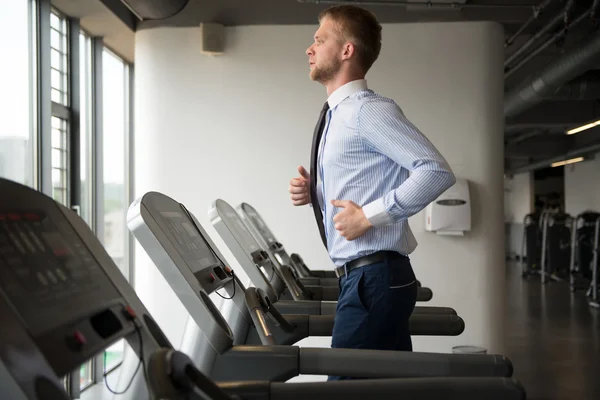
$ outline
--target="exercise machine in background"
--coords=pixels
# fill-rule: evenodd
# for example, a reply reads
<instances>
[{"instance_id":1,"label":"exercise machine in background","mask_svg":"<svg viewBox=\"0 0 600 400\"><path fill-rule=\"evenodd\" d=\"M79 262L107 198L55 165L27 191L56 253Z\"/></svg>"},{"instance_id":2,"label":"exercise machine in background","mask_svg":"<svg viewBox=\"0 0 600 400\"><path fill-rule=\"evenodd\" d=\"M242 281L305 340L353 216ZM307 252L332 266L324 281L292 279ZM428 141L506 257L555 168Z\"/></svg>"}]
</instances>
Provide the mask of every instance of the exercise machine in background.
<instances>
[{"instance_id":1,"label":"exercise machine in background","mask_svg":"<svg viewBox=\"0 0 600 400\"><path fill-rule=\"evenodd\" d=\"M546 283L544 278L548 277L554 281L563 282L568 279L571 254L572 250L571 245L571 232L574 228L574 220L569 214L560 212L554 213L547 213L543 222L542 251L542 269L545 273L542 276L542 283Z\"/></svg>"},{"instance_id":2,"label":"exercise machine in background","mask_svg":"<svg viewBox=\"0 0 600 400\"><path fill-rule=\"evenodd\" d=\"M574 218L567 213L552 211L546 211L539 213L532 213L525 216L520 262L523 278L536 274L541 276L541 281L544 285L549 279L560 282L568 281L571 292L585 290L590 306L600 308L598 295L599 291L599 269L600 213L589 210L579 214Z\"/></svg>"},{"instance_id":3,"label":"exercise machine in background","mask_svg":"<svg viewBox=\"0 0 600 400\"><path fill-rule=\"evenodd\" d=\"M574 228L575 221L569 214L552 211L545 211L540 213L532 213L525 216L523 237L521 250L520 265L523 277L527 277L539 274L543 285L549 280L560 282L567 280L570 273L572 245L572 239L571 232Z\"/></svg>"},{"instance_id":4,"label":"exercise machine in background","mask_svg":"<svg viewBox=\"0 0 600 400\"><path fill-rule=\"evenodd\" d=\"M525 277L536 274L540 274L541 268L542 229L541 226L542 213L530 213L525 216L523 222L524 227L521 250L520 261L520 268L522 272L522 276Z\"/></svg>"},{"instance_id":5,"label":"exercise machine in background","mask_svg":"<svg viewBox=\"0 0 600 400\"><path fill-rule=\"evenodd\" d=\"M593 257L592 266L592 278L588 292L589 298L590 296L589 305L595 308L600 308L598 296L599 288L599 277L600 273L599 269L600 247L600 217L596 219L594 227Z\"/></svg>"},{"instance_id":6,"label":"exercise machine in background","mask_svg":"<svg viewBox=\"0 0 600 400\"><path fill-rule=\"evenodd\" d=\"M581 213L575 218L574 225L575 229L571 230L571 247L572 249L570 263L570 288L572 293L578 290L589 290L593 276L593 265L595 246L594 248L595 234L595 227L597 219L600 218L600 213L592 211L586 211Z\"/></svg>"}]
</instances>

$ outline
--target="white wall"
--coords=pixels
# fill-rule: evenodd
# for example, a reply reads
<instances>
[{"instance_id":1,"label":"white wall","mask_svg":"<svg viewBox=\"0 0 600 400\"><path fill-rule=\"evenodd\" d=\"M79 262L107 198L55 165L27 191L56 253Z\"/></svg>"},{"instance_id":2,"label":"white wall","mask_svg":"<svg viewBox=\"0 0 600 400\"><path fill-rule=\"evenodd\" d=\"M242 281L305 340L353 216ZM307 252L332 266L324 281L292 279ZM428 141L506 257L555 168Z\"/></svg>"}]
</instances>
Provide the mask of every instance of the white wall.
<instances>
[{"instance_id":1,"label":"white wall","mask_svg":"<svg viewBox=\"0 0 600 400\"><path fill-rule=\"evenodd\" d=\"M534 194L533 179L533 173L527 172L513 176L515 177L505 179L505 205L506 243L506 248L507 254L511 256L520 255L522 250L523 232L524 227L523 222L525 216L533 211Z\"/></svg>"},{"instance_id":2,"label":"white wall","mask_svg":"<svg viewBox=\"0 0 600 400\"><path fill-rule=\"evenodd\" d=\"M526 215L533 211L533 178L530 172L518 174L511 178L513 179L507 178L505 184L506 201L505 204L505 221L512 223L522 223Z\"/></svg>"},{"instance_id":3,"label":"white wall","mask_svg":"<svg viewBox=\"0 0 600 400\"><path fill-rule=\"evenodd\" d=\"M590 210L600 212L600 158L598 154L595 159L565 166L565 208L568 213L575 216L585 211Z\"/></svg>"},{"instance_id":4,"label":"white wall","mask_svg":"<svg viewBox=\"0 0 600 400\"><path fill-rule=\"evenodd\" d=\"M136 147L136 196L150 190L162 191L187 205L212 236L234 268L237 264L208 221L207 210L214 199L221 198L235 205L245 200L258 209L288 251L299 252L312 268L330 268L329 259L321 243L312 212L309 208L294 208L289 200L288 184L300 163L308 168L312 134L321 106L326 99L324 87L310 81L305 49L310 45L316 26L255 26L227 28L227 53L217 58L201 55L199 29L165 28L138 31L136 35ZM489 23L439 23L423 24L385 25L382 55L367 77L371 88L396 100L408 116L433 142L449 161L456 175L470 180L473 205L473 229L466 237L441 237L425 232L422 213L410 219L419 246L412 258L418 278L435 292L431 305L453 306L466 321L466 331L458 338L414 338L415 350L450 352L453 345L468 344L484 346L492 352L503 352L504 280L503 188L503 77L503 33L500 25ZM139 250L136 278L140 296L173 342L179 344L187 313L157 272ZM330 343L311 339L304 343Z\"/></svg>"}]
</instances>

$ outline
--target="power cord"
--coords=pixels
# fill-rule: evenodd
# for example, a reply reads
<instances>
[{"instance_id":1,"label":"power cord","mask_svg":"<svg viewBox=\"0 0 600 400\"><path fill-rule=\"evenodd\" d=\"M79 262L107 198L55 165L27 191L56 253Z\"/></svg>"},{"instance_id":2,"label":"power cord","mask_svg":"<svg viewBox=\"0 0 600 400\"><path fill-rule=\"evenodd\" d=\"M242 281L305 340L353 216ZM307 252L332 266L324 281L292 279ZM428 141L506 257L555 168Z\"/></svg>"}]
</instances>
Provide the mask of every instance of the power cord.
<instances>
[{"instance_id":1,"label":"power cord","mask_svg":"<svg viewBox=\"0 0 600 400\"><path fill-rule=\"evenodd\" d=\"M233 270L231 270L232 279L233 289L233 294L229 297L225 297L216 291L215 292L218 296L226 300L230 300L234 298L235 296L236 290L236 286L234 280L235 279Z\"/></svg>"},{"instance_id":2,"label":"power cord","mask_svg":"<svg viewBox=\"0 0 600 400\"><path fill-rule=\"evenodd\" d=\"M143 341L141 332L140 328L137 323L133 321L139 339L140 345L140 355L139 362L130 381L126 387L122 392L117 392L110 388L107 380L106 367L106 351L104 354L103 359L104 381L107 388L110 392L116 395L120 395L124 394L129 390L140 367L143 366L143 372L145 381L147 386L148 379L147 375L144 354Z\"/></svg>"}]
</instances>

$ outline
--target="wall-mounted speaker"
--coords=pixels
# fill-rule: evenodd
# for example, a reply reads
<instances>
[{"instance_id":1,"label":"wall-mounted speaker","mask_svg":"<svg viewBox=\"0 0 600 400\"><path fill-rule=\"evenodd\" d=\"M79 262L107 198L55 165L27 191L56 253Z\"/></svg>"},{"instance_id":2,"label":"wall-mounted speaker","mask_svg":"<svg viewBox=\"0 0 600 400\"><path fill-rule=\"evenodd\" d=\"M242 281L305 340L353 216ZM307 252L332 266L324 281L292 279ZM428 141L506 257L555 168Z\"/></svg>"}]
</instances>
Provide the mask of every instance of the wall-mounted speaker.
<instances>
[{"instance_id":1,"label":"wall-mounted speaker","mask_svg":"<svg viewBox=\"0 0 600 400\"><path fill-rule=\"evenodd\" d=\"M225 31L223 25L216 23L200 23L201 39L201 53L208 55L219 55L224 54L225 42Z\"/></svg>"}]
</instances>

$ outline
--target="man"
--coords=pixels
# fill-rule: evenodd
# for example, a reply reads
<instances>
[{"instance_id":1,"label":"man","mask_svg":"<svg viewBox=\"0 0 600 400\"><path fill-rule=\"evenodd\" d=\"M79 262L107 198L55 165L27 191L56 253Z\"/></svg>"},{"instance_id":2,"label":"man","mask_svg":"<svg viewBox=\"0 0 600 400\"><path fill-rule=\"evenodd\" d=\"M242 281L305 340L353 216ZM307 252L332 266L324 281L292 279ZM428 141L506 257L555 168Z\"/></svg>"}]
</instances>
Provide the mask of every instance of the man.
<instances>
[{"instance_id":1,"label":"man","mask_svg":"<svg viewBox=\"0 0 600 400\"><path fill-rule=\"evenodd\" d=\"M366 88L365 75L378 57L381 46L381 27L373 14L359 7L344 5L330 8L319 15L319 27L314 36L314 42L307 50L310 67L310 78L324 85L327 90L328 98L315 132L310 174L301 165L298 169L300 176L292 179L289 188L294 206L312 204L323 240L336 267L340 288L331 347L413 351L409 330L409 319L416 301L417 288L416 279L408 257L417 244L406 220L422 209L455 183L455 178L447 163L431 143L404 115L394 101L383 97Z\"/></svg>"}]
</instances>

